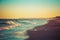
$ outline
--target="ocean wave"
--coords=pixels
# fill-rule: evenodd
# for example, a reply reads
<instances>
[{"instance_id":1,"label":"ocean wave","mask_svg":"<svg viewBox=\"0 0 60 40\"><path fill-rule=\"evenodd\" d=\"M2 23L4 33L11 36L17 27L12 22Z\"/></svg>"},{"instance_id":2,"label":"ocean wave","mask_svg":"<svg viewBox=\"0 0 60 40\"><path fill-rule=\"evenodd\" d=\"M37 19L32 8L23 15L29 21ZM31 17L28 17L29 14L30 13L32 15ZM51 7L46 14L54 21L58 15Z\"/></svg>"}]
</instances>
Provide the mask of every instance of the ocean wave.
<instances>
[{"instance_id":1,"label":"ocean wave","mask_svg":"<svg viewBox=\"0 0 60 40\"><path fill-rule=\"evenodd\" d=\"M21 25L20 23L16 23L12 21L8 21L4 24L7 24L7 26L0 26L0 30L9 30L18 26L22 26Z\"/></svg>"}]
</instances>

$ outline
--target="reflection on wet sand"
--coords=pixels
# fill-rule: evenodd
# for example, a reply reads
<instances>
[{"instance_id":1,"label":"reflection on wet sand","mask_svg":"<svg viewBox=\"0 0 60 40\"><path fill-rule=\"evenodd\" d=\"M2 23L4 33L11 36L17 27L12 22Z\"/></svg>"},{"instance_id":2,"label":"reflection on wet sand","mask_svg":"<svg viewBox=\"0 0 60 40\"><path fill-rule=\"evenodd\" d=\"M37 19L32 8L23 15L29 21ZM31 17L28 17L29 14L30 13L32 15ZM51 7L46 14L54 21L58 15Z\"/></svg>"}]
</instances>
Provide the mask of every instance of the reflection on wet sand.
<instances>
[{"instance_id":1,"label":"reflection on wet sand","mask_svg":"<svg viewBox=\"0 0 60 40\"><path fill-rule=\"evenodd\" d=\"M49 20L47 24L41 26L37 26L33 29L32 30L28 30L28 36L29 34L30 38L26 40L60 40L60 16L58 16L54 18L50 20Z\"/></svg>"}]
</instances>

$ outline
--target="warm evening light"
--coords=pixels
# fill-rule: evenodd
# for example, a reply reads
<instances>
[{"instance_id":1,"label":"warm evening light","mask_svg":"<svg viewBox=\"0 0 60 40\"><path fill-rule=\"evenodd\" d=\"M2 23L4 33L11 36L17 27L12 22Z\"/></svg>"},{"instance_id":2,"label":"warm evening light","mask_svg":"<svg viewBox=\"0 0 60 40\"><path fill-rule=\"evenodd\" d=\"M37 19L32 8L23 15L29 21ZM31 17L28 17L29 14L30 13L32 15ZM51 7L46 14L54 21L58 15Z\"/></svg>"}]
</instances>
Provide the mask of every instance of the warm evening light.
<instances>
[{"instance_id":1,"label":"warm evening light","mask_svg":"<svg viewBox=\"0 0 60 40\"><path fill-rule=\"evenodd\" d=\"M5 0L1 1L0 0L1 4L0 7L1 5L0 9L1 7L0 18L0 19L11 18L47 18L51 17L60 16L59 7L60 9L59 5L59 1L55 0L8 0L4 1Z\"/></svg>"}]
</instances>

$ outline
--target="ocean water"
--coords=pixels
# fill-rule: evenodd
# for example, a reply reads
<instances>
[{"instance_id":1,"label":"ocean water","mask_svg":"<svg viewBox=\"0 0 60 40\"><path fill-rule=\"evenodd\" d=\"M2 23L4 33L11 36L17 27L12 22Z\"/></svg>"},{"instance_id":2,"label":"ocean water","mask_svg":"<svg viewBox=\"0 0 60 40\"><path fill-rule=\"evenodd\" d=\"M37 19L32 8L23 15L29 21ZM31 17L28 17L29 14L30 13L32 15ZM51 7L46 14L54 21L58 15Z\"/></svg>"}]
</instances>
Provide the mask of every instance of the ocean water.
<instances>
[{"instance_id":1,"label":"ocean water","mask_svg":"<svg viewBox=\"0 0 60 40\"><path fill-rule=\"evenodd\" d=\"M0 19L0 40L24 40L28 38L29 38L29 36L27 32L27 30L30 30L37 26L43 25L47 23L48 20L46 19L12 19L14 20L10 19L5 20L7 19ZM15 25L15 26L7 24L5 23L7 22L15 22L13 23L18 24L20 25L18 26ZM7 28L8 27L11 26L13 28L3 29L6 27ZM3 28L2 29L2 27L3 27Z\"/></svg>"}]
</instances>

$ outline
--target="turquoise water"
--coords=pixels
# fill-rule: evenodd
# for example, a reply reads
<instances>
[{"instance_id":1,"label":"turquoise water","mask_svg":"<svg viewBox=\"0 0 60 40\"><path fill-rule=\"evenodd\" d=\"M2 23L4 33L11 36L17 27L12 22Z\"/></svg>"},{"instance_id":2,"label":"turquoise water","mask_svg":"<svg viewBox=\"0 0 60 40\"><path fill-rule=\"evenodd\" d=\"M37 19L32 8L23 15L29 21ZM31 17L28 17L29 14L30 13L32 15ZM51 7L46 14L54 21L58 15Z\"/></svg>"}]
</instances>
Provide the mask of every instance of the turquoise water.
<instances>
[{"instance_id":1,"label":"turquoise water","mask_svg":"<svg viewBox=\"0 0 60 40\"><path fill-rule=\"evenodd\" d=\"M30 30L37 26L43 25L47 23L47 19L18 19L18 20L8 20L8 21L11 21L15 23L17 23L20 24L20 26L15 27L8 30L0 30L0 40L23 40L29 38L29 35L27 34L27 30ZM7 20L0 20L0 26L4 25L3 26L6 26L7 24L3 24L3 22L6 22ZM1 24L2 23L2 24Z\"/></svg>"}]
</instances>

